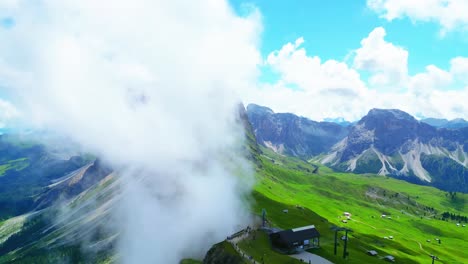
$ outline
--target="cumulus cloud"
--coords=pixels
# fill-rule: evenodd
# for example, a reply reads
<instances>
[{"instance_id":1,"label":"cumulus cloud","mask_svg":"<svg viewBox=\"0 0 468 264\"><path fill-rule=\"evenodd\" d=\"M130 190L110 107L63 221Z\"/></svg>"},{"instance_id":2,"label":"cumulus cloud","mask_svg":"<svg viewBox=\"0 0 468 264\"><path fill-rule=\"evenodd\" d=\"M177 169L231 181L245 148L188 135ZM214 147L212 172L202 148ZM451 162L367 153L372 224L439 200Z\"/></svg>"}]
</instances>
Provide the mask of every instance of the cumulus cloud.
<instances>
[{"instance_id":1,"label":"cumulus cloud","mask_svg":"<svg viewBox=\"0 0 468 264\"><path fill-rule=\"evenodd\" d=\"M468 58L466 57L455 57L457 58L453 58L450 62L451 66L450 70L453 75L459 80L463 82L464 82L465 85L468 85Z\"/></svg>"},{"instance_id":2,"label":"cumulus cloud","mask_svg":"<svg viewBox=\"0 0 468 264\"><path fill-rule=\"evenodd\" d=\"M410 77L409 81L408 86L411 92L416 96L427 96L431 94L435 89L443 89L449 86L452 82L453 78L451 73L441 69L434 65L430 65L426 67L426 71L415 75Z\"/></svg>"},{"instance_id":3,"label":"cumulus cloud","mask_svg":"<svg viewBox=\"0 0 468 264\"><path fill-rule=\"evenodd\" d=\"M295 41L284 45L278 50L271 52L267 57L264 64L280 76L280 81L275 84L259 84L259 88L248 91L243 97L246 102L254 102L272 107L279 111L292 112L315 119L321 119L325 117L334 117L338 114L347 113L343 117L355 119L365 113L359 110L351 111L351 108L362 109L358 106L360 98L365 96L366 88L357 71L349 67L346 63L335 60L322 61L320 57L308 55L306 49L302 46L305 41L302 37Z\"/></svg>"},{"instance_id":4,"label":"cumulus cloud","mask_svg":"<svg viewBox=\"0 0 468 264\"><path fill-rule=\"evenodd\" d=\"M372 10L378 13L382 17L390 21L396 19L407 17L413 21L417 22L418 21L426 22L431 21L440 24L441 28L441 34L444 34L449 31L458 30L468 30L468 1L464 0L392 0L367 0L367 6Z\"/></svg>"},{"instance_id":5,"label":"cumulus cloud","mask_svg":"<svg viewBox=\"0 0 468 264\"><path fill-rule=\"evenodd\" d=\"M345 63L334 60L329 60L324 62L317 56L311 56L307 55L306 49L300 46L304 43L304 38L299 38L293 43L286 43L279 51L275 51L269 54L266 60L266 65L270 67L279 74L284 82L297 85L308 92L317 92L324 89L334 88L358 90L363 88L363 84L358 73L354 70L349 68Z\"/></svg>"},{"instance_id":6,"label":"cumulus cloud","mask_svg":"<svg viewBox=\"0 0 468 264\"><path fill-rule=\"evenodd\" d=\"M372 75L369 80L369 84L373 86L398 86L405 83L408 71L407 69L408 51L401 47L395 45L389 42L385 41L386 32L384 28L378 27L373 30L368 36L361 41L361 47L353 52L355 53L353 65L356 69L370 72Z\"/></svg>"},{"instance_id":7,"label":"cumulus cloud","mask_svg":"<svg viewBox=\"0 0 468 264\"><path fill-rule=\"evenodd\" d=\"M254 83L260 58L257 48L258 36L261 29L259 13L254 11L245 17L236 16L226 1L201 0L197 1L105 0L100 1L44 0L35 1L17 0L2 14L15 20L15 27L0 30L0 60L6 69L2 76L5 87L16 96L24 117L37 127L57 130L73 138L120 169L123 185L121 236L120 254L124 263L176 263L184 255L199 253L234 230L247 219L245 208L240 199L244 184L233 172L240 169L227 166L227 159L241 167L245 166L238 156L237 147L241 144L242 130L235 121L236 106L239 99L236 94Z\"/></svg>"},{"instance_id":8,"label":"cumulus cloud","mask_svg":"<svg viewBox=\"0 0 468 264\"><path fill-rule=\"evenodd\" d=\"M424 71L412 75L408 75L408 61L409 51L385 40L386 32L384 28L378 27L361 41L361 46L350 53L346 61L330 60L323 62L319 56L308 55L306 49L301 45L305 42L301 37L293 43L288 43L280 49L269 54L265 64L270 67L279 75L280 79L277 83L265 85L245 96L246 101L259 103L269 106L278 112L291 112L317 120L342 117L348 120L357 120L367 113L371 108L397 108L418 116L452 118L462 117L468 119L468 109L466 105L468 88L466 80L468 60L462 57L454 58L451 62L451 68L447 70L442 69L434 65L428 65ZM366 81L360 73L370 73L370 77ZM347 61L352 62L349 66Z\"/></svg>"},{"instance_id":9,"label":"cumulus cloud","mask_svg":"<svg viewBox=\"0 0 468 264\"><path fill-rule=\"evenodd\" d=\"M372 102L371 106L377 106L378 104L374 104L369 97L372 93L361 93L348 89L335 88L325 89L313 92L308 92L301 89L291 89L288 85L281 81L274 84L261 84L260 87L251 91L242 98L248 103L255 103L268 106L278 112L290 112L316 120L322 120L328 117L343 117L348 120L356 120L365 115L368 110L369 105L366 105L362 102Z\"/></svg>"}]
</instances>

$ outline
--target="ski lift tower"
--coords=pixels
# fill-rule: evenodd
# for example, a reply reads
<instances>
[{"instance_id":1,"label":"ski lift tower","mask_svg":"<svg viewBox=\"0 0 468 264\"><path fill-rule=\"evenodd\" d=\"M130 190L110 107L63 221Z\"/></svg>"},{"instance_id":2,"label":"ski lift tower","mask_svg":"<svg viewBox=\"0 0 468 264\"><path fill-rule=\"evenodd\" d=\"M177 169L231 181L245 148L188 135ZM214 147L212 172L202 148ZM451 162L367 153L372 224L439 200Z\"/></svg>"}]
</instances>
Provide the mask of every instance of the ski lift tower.
<instances>
[{"instance_id":1,"label":"ski lift tower","mask_svg":"<svg viewBox=\"0 0 468 264\"><path fill-rule=\"evenodd\" d=\"M348 233L349 232L354 232L350 229L342 227L335 226L331 228L335 233L334 254L335 256L337 253L337 245L338 241L337 240L338 232L341 231L345 231L344 241L343 258L346 258L349 254L347 251Z\"/></svg>"}]
</instances>

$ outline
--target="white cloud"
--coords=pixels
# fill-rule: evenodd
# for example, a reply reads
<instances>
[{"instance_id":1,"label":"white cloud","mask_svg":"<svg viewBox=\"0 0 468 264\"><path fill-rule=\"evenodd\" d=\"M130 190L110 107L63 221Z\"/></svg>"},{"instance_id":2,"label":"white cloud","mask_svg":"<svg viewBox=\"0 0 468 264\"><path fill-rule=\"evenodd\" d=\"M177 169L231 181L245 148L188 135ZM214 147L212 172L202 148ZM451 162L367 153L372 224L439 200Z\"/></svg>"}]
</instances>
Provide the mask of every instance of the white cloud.
<instances>
[{"instance_id":1,"label":"white cloud","mask_svg":"<svg viewBox=\"0 0 468 264\"><path fill-rule=\"evenodd\" d=\"M121 203L125 217L120 217L120 255L124 263L177 263L182 256L202 252L213 243L222 240L247 220L245 208L240 197L245 185L222 160L225 155L235 155L243 131L233 122L238 100L235 92L246 90L257 78L257 65L262 62L257 48L258 36L261 29L259 14L255 12L246 17L236 16L226 1L201 0L197 1L131 0L43 0L35 1L19 0L17 6L8 11L17 23L8 30L0 30L0 60L4 66L2 83L14 94L24 117L38 126L65 133L117 166L129 168L127 173L120 171L122 179L130 184L123 186L124 199ZM242 162L238 157L228 157L232 160Z\"/></svg>"},{"instance_id":2,"label":"white cloud","mask_svg":"<svg viewBox=\"0 0 468 264\"><path fill-rule=\"evenodd\" d=\"M312 57L307 55L305 48L301 47L304 42L304 38L298 38L294 44L288 43L282 47L279 51L275 51L269 54L266 61L266 65L270 66L273 70L279 73L285 83L297 85L306 91L311 93L318 92L325 89L347 89L358 93L364 86L363 82L360 79L359 73L354 70L349 68L345 63L334 60L329 60L322 63L321 59L317 56Z\"/></svg>"},{"instance_id":3,"label":"white cloud","mask_svg":"<svg viewBox=\"0 0 468 264\"><path fill-rule=\"evenodd\" d=\"M348 120L357 120L367 113L371 108L396 108L418 116L452 118L462 117L468 119L468 110L466 105L468 90L468 85L465 87L456 80L467 76L468 59L459 57L451 60L451 70L444 70L434 65L428 65L424 71L411 76L407 73L408 63L408 51L389 42L385 41L385 29L377 28L361 41L361 47L352 52L353 64L354 68L350 68L345 62L330 60L323 62L320 57L308 55L306 49L301 46L303 39L299 39L294 43L288 43L279 50L270 53L265 63L280 75L280 81L272 85L261 85L260 89L252 91L245 96L247 102L259 103L270 107L277 112L290 112L305 116L315 120L322 120L328 117L334 118L343 117ZM360 71L366 71L372 74L367 82L361 78ZM295 89L290 89L292 83Z\"/></svg>"},{"instance_id":4,"label":"white cloud","mask_svg":"<svg viewBox=\"0 0 468 264\"><path fill-rule=\"evenodd\" d=\"M420 21L424 22L431 21L438 23L441 27L441 33L444 34L449 31L460 29L463 30L468 30L468 1L464 0L367 0L367 6L376 12L382 17L390 21L399 18L407 17L414 21Z\"/></svg>"},{"instance_id":5,"label":"white cloud","mask_svg":"<svg viewBox=\"0 0 468 264\"><path fill-rule=\"evenodd\" d=\"M359 109L364 109L358 105L361 97L365 95L366 90L365 85L357 71L349 67L346 63L333 60L322 61L318 56L309 56L303 46L304 38L299 38L293 43L287 43L279 50L270 53L266 58L265 65L269 67L280 76L281 81L274 85L265 85L261 84L259 90L252 90L246 93L244 99L249 102L254 102L274 107L279 111L293 112L302 115L315 119L320 119L324 117L323 115L334 116L338 113L347 113L343 117L355 119L365 112L356 110ZM355 111L351 111L350 107L356 107ZM300 88L296 91L294 88Z\"/></svg>"},{"instance_id":6,"label":"white cloud","mask_svg":"<svg viewBox=\"0 0 468 264\"><path fill-rule=\"evenodd\" d=\"M456 78L468 85L468 58L466 57L456 57L450 61L451 67L450 71L455 77Z\"/></svg>"},{"instance_id":7,"label":"white cloud","mask_svg":"<svg viewBox=\"0 0 468 264\"><path fill-rule=\"evenodd\" d=\"M19 2L19 0L4 0L0 1L0 8L3 9L12 9L17 7Z\"/></svg>"},{"instance_id":8,"label":"white cloud","mask_svg":"<svg viewBox=\"0 0 468 264\"><path fill-rule=\"evenodd\" d=\"M313 120L321 120L327 117L343 117L348 120L356 120L363 116L369 110L369 106L364 103L370 101L368 97L372 93L357 93L352 90L335 88L323 89L316 92L309 92L302 90L293 90L287 87L285 83L279 82L272 85L263 85L244 96L246 103L254 103L270 107L277 112L288 112L307 117Z\"/></svg>"},{"instance_id":9,"label":"white cloud","mask_svg":"<svg viewBox=\"0 0 468 264\"><path fill-rule=\"evenodd\" d=\"M437 89L442 90L450 86L453 81L452 74L439 68L434 65L430 65L426 67L426 71L415 75L410 77L408 87L413 94L418 97L426 97L431 95L433 91Z\"/></svg>"},{"instance_id":10,"label":"white cloud","mask_svg":"<svg viewBox=\"0 0 468 264\"><path fill-rule=\"evenodd\" d=\"M401 47L395 45L389 42L385 41L386 32L384 28L378 27L373 30L368 36L361 41L361 47L354 51L354 60L353 65L356 69L370 72L372 75L369 80L370 85L375 86L398 86L406 82L407 72L408 51Z\"/></svg>"},{"instance_id":11,"label":"white cloud","mask_svg":"<svg viewBox=\"0 0 468 264\"><path fill-rule=\"evenodd\" d=\"M0 99L0 128L2 128L8 125L8 123L15 119L19 117L19 112L14 105L9 102L2 99Z\"/></svg>"}]
</instances>

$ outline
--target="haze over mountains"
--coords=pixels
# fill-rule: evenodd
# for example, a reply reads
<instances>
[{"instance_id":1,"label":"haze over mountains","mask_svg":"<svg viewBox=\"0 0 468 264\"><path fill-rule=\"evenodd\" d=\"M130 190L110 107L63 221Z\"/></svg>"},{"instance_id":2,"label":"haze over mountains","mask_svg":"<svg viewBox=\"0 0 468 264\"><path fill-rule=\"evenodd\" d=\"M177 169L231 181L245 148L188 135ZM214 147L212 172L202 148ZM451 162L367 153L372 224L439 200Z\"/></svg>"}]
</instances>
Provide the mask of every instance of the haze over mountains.
<instances>
[{"instance_id":1,"label":"haze over mountains","mask_svg":"<svg viewBox=\"0 0 468 264\"><path fill-rule=\"evenodd\" d=\"M338 170L359 173L374 173L382 175L388 175L419 183L430 184L445 190L468 192L468 127L438 128L416 119L403 111L394 110L373 109L357 123L348 127L344 127L337 124L325 122L316 122L290 113L286 114L274 113L271 109L255 105L249 105L247 109L248 115L254 129L257 140L260 144L278 153L296 156L307 159L313 159Z\"/></svg>"},{"instance_id":2,"label":"haze over mountains","mask_svg":"<svg viewBox=\"0 0 468 264\"><path fill-rule=\"evenodd\" d=\"M72 151L66 155L57 155L55 148L49 148L47 144L30 138L36 139L41 137L5 134L0 136L0 263L123 263L136 263L123 261L119 252L123 236L122 217L129 217L118 213L125 209L121 206L125 203L125 190L136 183L122 177L122 173L126 170L88 154ZM241 150L235 158L224 159L225 166L236 166L241 158L248 158L253 165L259 162L259 150L244 108L243 105L236 110L236 122L246 132L245 144L238 146ZM132 200L131 205L140 208L146 204L145 213L154 213L157 208L156 202L168 201L164 212L159 212L154 217L168 216L179 202L195 208L193 204L183 201L179 192L187 193L197 190L196 185L181 189L180 184L174 194L151 192L154 202L149 198ZM198 183L203 192L207 192L208 182L217 186L216 190L220 190L220 185L212 179L208 179L209 160L191 164L192 171L202 170L206 181ZM139 170L135 172L137 178L132 180L144 183L146 190L151 187L145 171ZM234 214L236 213L223 200L229 194L224 191L215 199L205 199L222 204ZM212 243L201 249L198 241L196 252L183 254L203 258L203 254L211 247ZM243 175L237 177L250 183L249 165L245 168L235 167ZM149 220L146 214L135 227L144 232L149 232L149 227L140 222ZM156 263L178 263L182 257L164 253L163 257L170 256L174 260ZM183 215L192 221L185 221L188 228L196 227L193 217L189 217L185 209ZM224 237L213 238L216 234L210 232L209 236L215 243ZM207 236L201 233L193 237L192 241ZM160 249L156 244L148 243L151 250ZM176 230L169 233L180 232L181 226L173 225ZM223 235L234 231L222 228ZM178 239L188 235L185 233L174 236ZM67 145L73 145L63 139L60 143ZM191 195L191 202L196 201L195 196ZM236 185L240 189L244 190L244 185ZM147 243L149 239L141 239L142 243ZM229 215L229 219L235 219L235 215ZM156 222L158 234L162 235ZM141 263L154 263L148 260ZM166 230L172 228L165 225ZM202 227L198 232L204 232Z\"/></svg>"},{"instance_id":3,"label":"haze over mountains","mask_svg":"<svg viewBox=\"0 0 468 264\"><path fill-rule=\"evenodd\" d=\"M113 213L120 199L121 185L112 170L97 160L86 155L72 156L60 156L52 155L49 149L38 142L25 141L18 137L3 135L0 138L1 164L0 183L0 263L78 263L84 260L95 263L100 261L112 259L117 238Z\"/></svg>"}]
</instances>

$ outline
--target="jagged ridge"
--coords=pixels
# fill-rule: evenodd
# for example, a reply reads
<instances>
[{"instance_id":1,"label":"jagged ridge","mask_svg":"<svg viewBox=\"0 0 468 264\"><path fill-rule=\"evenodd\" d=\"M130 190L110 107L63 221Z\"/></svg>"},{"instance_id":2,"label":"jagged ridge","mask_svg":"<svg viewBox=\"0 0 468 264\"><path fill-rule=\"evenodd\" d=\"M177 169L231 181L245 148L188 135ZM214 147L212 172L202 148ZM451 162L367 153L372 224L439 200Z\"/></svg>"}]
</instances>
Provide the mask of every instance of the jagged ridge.
<instances>
[{"instance_id":1,"label":"jagged ridge","mask_svg":"<svg viewBox=\"0 0 468 264\"><path fill-rule=\"evenodd\" d=\"M373 109L355 125L351 129L349 135L336 145L332 149L320 162L345 171L351 171L359 173L377 173L381 175L390 175L398 177L416 176L420 181L440 186L447 190L468 191L468 175L467 171L468 163L468 128L452 129L436 128L425 123L417 121L414 117L400 110L391 110ZM437 161L439 165L436 173L431 163ZM441 158L453 161L445 168L447 161L440 163ZM452 177L445 177L445 173L458 172Z\"/></svg>"}]
</instances>

